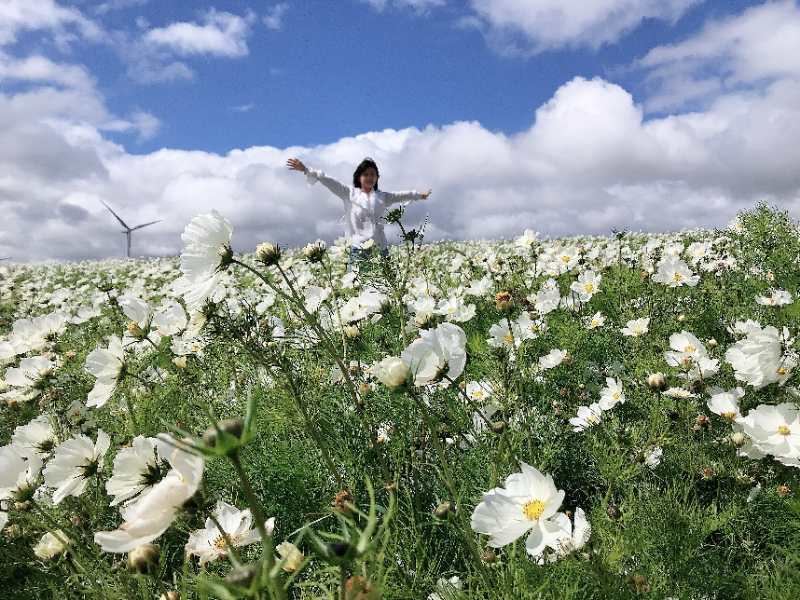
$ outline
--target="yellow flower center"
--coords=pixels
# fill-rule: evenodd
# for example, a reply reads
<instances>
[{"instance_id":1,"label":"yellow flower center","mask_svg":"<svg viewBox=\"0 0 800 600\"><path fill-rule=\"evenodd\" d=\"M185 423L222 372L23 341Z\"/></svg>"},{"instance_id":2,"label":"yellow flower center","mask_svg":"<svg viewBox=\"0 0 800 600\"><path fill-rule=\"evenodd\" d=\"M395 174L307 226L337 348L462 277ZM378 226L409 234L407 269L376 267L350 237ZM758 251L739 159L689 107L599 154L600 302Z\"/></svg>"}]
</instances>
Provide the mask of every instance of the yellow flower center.
<instances>
[{"instance_id":1,"label":"yellow flower center","mask_svg":"<svg viewBox=\"0 0 800 600\"><path fill-rule=\"evenodd\" d=\"M221 535L220 535L215 538L213 545L214 547L220 550L222 550L226 548L227 544L223 536Z\"/></svg>"},{"instance_id":2,"label":"yellow flower center","mask_svg":"<svg viewBox=\"0 0 800 600\"><path fill-rule=\"evenodd\" d=\"M523 512L526 518L532 521L535 521L539 519L543 513L545 508L545 503L540 500L533 500L526 503L523 507Z\"/></svg>"},{"instance_id":3,"label":"yellow flower center","mask_svg":"<svg viewBox=\"0 0 800 600\"><path fill-rule=\"evenodd\" d=\"M618 391L614 391L611 396L615 400L619 400L621 393Z\"/></svg>"},{"instance_id":4,"label":"yellow flower center","mask_svg":"<svg viewBox=\"0 0 800 600\"><path fill-rule=\"evenodd\" d=\"M571 260L571 256L569 255L562 255L561 258L562 262L567 263Z\"/></svg>"},{"instance_id":5,"label":"yellow flower center","mask_svg":"<svg viewBox=\"0 0 800 600\"><path fill-rule=\"evenodd\" d=\"M681 273L676 272L676 273L673 274L673 281L678 282L682 281L683 277Z\"/></svg>"},{"instance_id":6,"label":"yellow flower center","mask_svg":"<svg viewBox=\"0 0 800 600\"><path fill-rule=\"evenodd\" d=\"M514 341L513 336L511 333L509 333L504 336L503 337L504 342L508 343L512 343Z\"/></svg>"},{"instance_id":7,"label":"yellow flower center","mask_svg":"<svg viewBox=\"0 0 800 600\"><path fill-rule=\"evenodd\" d=\"M780 435L787 436L791 433L789 426L784 424L782 424L778 426L777 431Z\"/></svg>"},{"instance_id":8,"label":"yellow flower center","mask_svg":"<svg viewBox=\"0 0 800 600\"><path fill-rule=\"evenodd\" d=\"M781 375L781 376L786 374L787 373L787 369L784 367L779 367L777 370L777 374Z\"/></svg>"},{"instance_id":9,"label":"yellow flower center","mask_svg":"<svg viewBox=\"0 0 800 600\"><path fill-rule=\"evenodd\" d=\"M594 287L592 283L588 283L584 284L584 290L588 293L590 293L594 291Z\"/></svg>"},{"instance_id":10,"label":"yellow flower center","mask_svg":"<svg viewBox=\"0 0 800 600\"><path fill-rule=\"evenodd\" d=\"M688 353L692 353L696 352L697 348L692 345L693 344L689 344L685 346L684 351L684 352Z\"/></svg>"}]
</instances>

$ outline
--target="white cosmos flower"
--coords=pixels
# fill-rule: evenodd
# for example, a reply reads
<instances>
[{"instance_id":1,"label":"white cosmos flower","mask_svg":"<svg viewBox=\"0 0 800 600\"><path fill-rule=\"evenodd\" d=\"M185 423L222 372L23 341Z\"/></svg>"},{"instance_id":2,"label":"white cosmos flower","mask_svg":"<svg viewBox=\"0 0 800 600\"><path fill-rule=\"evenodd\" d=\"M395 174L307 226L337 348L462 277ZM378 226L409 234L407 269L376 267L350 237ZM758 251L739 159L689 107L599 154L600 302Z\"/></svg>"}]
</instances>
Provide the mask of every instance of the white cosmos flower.
<instances>
[{"instance_id":1,"label":"white cosmos flower","mask_svg":"<svg viewBox=\"0 0 800 600\"><path fill-rule=\"evenodd\" d=\"M684 330L678 333L673 333L669 339L671 350L664 353L665 361L671 366L679 368L688 368L695 361L703 357L707 357L707 350L701 341L692 333Z\"/></svg>"},{"instance_id":2,"label":"white cosmos flower","mask_svg":"<svg viewBox=\"0 0 800 600\"><path fill-rule=\"evenodd\" d=\"M678 387L671 387L666 390L662 392L662 395L679 399L694 398L698 395L684 388Z\"/></svg>"},{"instance_id":3,"label":"white cosmos flower","mask_svg":"<svg viewBox=\"0 0 800 600\"><path fill-rule=\"evenodd\" d=\"M590 317L585 317L583 323L587 329L594 329L603 326L605 323L605 316L601 312L597 312Z\"/></svg>"},{"instance_id":4,"label":"white cosmos flower","mask_svg":"<svg viewBox=\"0 0 800 600\"><path fill-rule=\"evenodd\" d=\"M106 404L114 391L125 363L125 357L121 339L117 336L110 336L108 349L96 348L86 358L85 370L96 377L95 385L89 393L86 404L89 407L101 407Z\"/></svg>"},{"instance_id":5,"label":"white cosmos flower","mask_svg":"<svg viewBox=\"0 0 800 600\"><path fill-rule=\"evenodd\" d=\"M11 367L6 370L5 377L5 383L10 389L2 394L0 398L7 403L25 402L37 397L41 392L41 383L53 372L55 365L51 360L44 356L37 356L21 359L18 367Z\"/></svg>"},{"instance_id":6,"label":"white cosmos flower","mask_svg":"<svg viewBox=\"0 0 800 600\"><path fill-rule=\"evenodd\" d=\"M662 447L658 446L654 446L645 456L644 462L650 469L654 469L662 462L663 451Z\"/></svg>"},{"instance_id":7,"label":"white cosmos flower","mask_svg":"<svg viewBox=\"0 0 800 600\"><path fill-rule=\"evenodd\" d=\"M106 483L106 492L115 497L109 505L114 506L134 498L137 502L147 495L152 489L166 474L170 466L166 458L172 454L173 448L165 441L158 438L146 437L139 435L133 439L131 447L123 448L117 453L114 459L112 475Z\"/></svg>"},{"instance_id":8,"label":"white cosmos flower","mask_svg":"<svg viewBox=\"0 0 800 600\"><path fill-rule=\"evenodd\" d=\"M748 442L740 449L739 453L756 459L771 455L784 464L789 466L800 467L800 408L792 403L782 403L777 405L760 405L756 408L749 411L746 416L737 418L735 429L740 430L748 436Z\"/></svg>"},{"instance_id":9,"label":"white cosmos flower","mask_svg":"<svg viewBox=\"0 0 800 600\"><path fill-rule=\"evenodd\" d=\"M578 295L580 302L587 302L591 299L593 295L599 291L599 287L602 276L591 269L581 272L577 280L570 285L571 291Z\"/></svg>"},{"instance_id":10,"label":"white cosmos flower","mask_svg":"<svg viewBox=\"0 0 800 600\"><path fill-rule=\"evenodd\" d=\"M718 387L710 388L711 397L707 402L708 410L730 421L735 420L741 416L739 406L739 399L744 396L744 389L740 387L735 388L727 391Z\"/></svg>"},{"instance_id":11,"label":"white cosmos flower","mask_svg":"<svg viewBox=\"0 0 800 600\"><path fill-rule=\"evenodd\" d=\"M600 399L598 403L602 410L609 410L618 404L626 402L621 380L610 377L606 377L606 386L601 390Z\"/></svg>"},{"instance_id":12,"label":"white cosmos flower","mask_svg":"<svg viewBox=\"0 0 800 600\"><path fill-rule=\"evenodd\" d=\"M627 322L625 327L621 329L621 333L626 336L638 337L648 332L650 317L643 317L645 318L634 319Z\"/></svg>"},{"instance_id":13,"label":"white cosmos flower","mask_svg":"<svg viewBox=\"0 0 800 600\"><path fill-rule=\"evenodd\" d=\"M734 367L734 375L737 380L745 382L758 389L775 382L782 386L790 376L793 369L797 364L797 356L792 352L784 353L784 345L789 337L788 330L784 327L782 332L773 326L761 327L757 323L748 325L746 337L727 349L724 359Z\"/></svg>"},{"instance_id":14,"label":"white cosmos flower","mask_svg":"<svg viewBox=\"0 0 800 600\"><path fill-rule=\"evenodd\" d=\"M189 310L199 310L210 297L216 301L221 290L223 257L231 252L230 245L232 227L229 221L215 210L194 217L186 227L181 237L185 247L180 257L180 267L182 275L178 288L181 292Z\"/></svg>"},{"instance_id":15,"label":"white cosmos flower","mask_svg":"<svg viewBox=\"0 0 800 600\"><path fill-rule=\"evenodd\" d=\"M535 468L521 461L521 472L509 475L505 481L505 488L497 487L487 492L471 516L471 526L474 531L491 536L486 544L493 547L501 547L513 542L521 536L530 532L526 540L526 551L532 556L539 556L547 546L553 548L561 533L561 527L553 518L561 504L565 494L563 490L557 490L551 476L543 474Z\"/></svg>"},{"instance_id":16,"label":"white cosmos flower","mask_svg":"<svg viewBox=\"0 0 800 600\"><path fill-rule=\"evenodd\" d=\"M489 381L483 380L481 381L471 381L467 383L465 391L467 397L476 402L484 402L492 397L494 390L492 385Z\"/></svg>"},{"instance_id":17,"label":"white cosmos flower","mask_svg":"<svg viewBox=\"0 0 800 600\"><path fill-rule=\"evenodd\" d=\"M27 456L39 456L43 458L47 456L53 449L56 444L57 440L49 415L41 415L32 420L27 424L16 427L12 436L12 443L19 448L21 452Z\"/></svg>"},{"instance_id":18,"label":"white cosmos flower","mask_svg":"<svg viewBox=\"0 0 800 600\"><path fill-rule=\"evenodd\" d=\"M670 287L679 287L685 285L692 287L698 283L700 276L693 273L686 263L676 256L666 257L659 262L657 271L651 278L654 282L662 283Z\"/></svg>"},{"instance_id":19,"label":"white cosmos flower","mask_svg":"<svg viewBox=\"0 0 800 600\"><path fill-rule=\"evenodd\" d=\"M552 277L547 279L536 294L529 295L527 299L534 304L534 308L539 315L544 315L557 309L561 300L560 291L557 283Z\"/></svg>"},{"instance_id":20,"label":"white cosmos flower","mask_svg":"<svg viewBox=\"0 0 800 600\"><path fill-rule=\"evenodd\" d=\"M558 525L560 529L560 533L557 537L553 548L554 552L541 556L536 560L540 564L547 562L553 562L563 557L584 547L591 535L591 526L586 517L582 508L578 507L575 511L572 522L565 513L558 512L553 518L553 522Z\"/></svg>"},{"instance_id":21,"label":"white cosmos flower","mask_svg":"<svg viewBox=\"0 0 800 600\"><path fill-rule=\"evenodd\" d=\"M489 337L486 342L491 346L495 348L505 347L511 349L518 347L523 339L522 335L517 324L513 321L510 329L507 320L503 320L491 326L489 330Z\"/></svg>"},{"instance_id":22,"label":"white cosmos flower","mask_svg":"<svg viewBox=\"0 0 800 600\"><path fill-rule=\"evenodd\" d=\"M553 349L548 354L541 356L538 360L539 367L543 370L554 368L559 365L564 361L568 354L567 350Z\"/></svg>"},{"instance_id":23,"label":"white cosmos flower","mask_svg":"<svg viewBox=\"0 0 800 600\"><path fill-rule=\"evenodd\" d=\"M424 330L420 333L420 337L412 342L401 354L401 358L408 366L414 378L414 385L419 386L434 382L446 369L446 374L449 378L454 380L460 376L463 371L466 361L466 335L460 327L452 323L446 322L431 330Z\"/></svg>"},{"instance_id":24,"label":"white cosmos flower","mask_svg":"<svg viewBox=\"0 0 800 600\"><path fill-rule=\"evenodd\" d=\"M593 403L588 406L579 406L577 410L577 416L569 419L569 423L573 426L573 431L580 432L601 422L603 410L598 403Z\"/></svg>"},{"instance_id":25,"label":"white cosmos flower","mask_svg":"<svg viewBox=\"0 0 800 600\"><path fill-rule=\"evenodd\" d=\"M153 316L151 326L156 332L162 336L172 336L180 332L186 328L188 324L188 319L184 309L176 300L169 300L158 309Z\"/></svg>"},{"instance_id":26,"label":"white cosmos flower","mask_svg":"<svg viewBox=\"0 0 800 600\"><path fill-rule=\"evenodd\" d=\"M46 532L37 544L33 548L34 554L39 558L43 560L48 560L57 556L63 552L71 541L62 530L58 529L53 532Z\"/></svg>"},{"instance_id":27,"label":"white cosmos flower","mask_svg":"<svg viewBox=\"0 0 800 600\"><path fill-rule=\"evenodd\" d=\"M14 499L18 492L35 486L42 466L42 459L37 455L26 455L23 449L13 444L0 447L0 501Z\"/></svg>"},{"instance_id":28,"label":"white cosmos flower","mask_svg":"<svg viewBox=\"0 0 800 600\"><path fill-rule=\"evenodd\" d=\"M760 295L756 297L756 302L761 305L770 306L782 306L791 304L793 300L791 293L785 290L776 289L771 291L770 296Z\"/></svg>"},{"instance_id":29,"label":"white cosmos flower","mask_svg":"<svg viewBox=\"0 0 800 600\"><path fill-rule=\"evenodd\" d=\"M154 486L146 496L137 501L123 506L120 511L124 521L116 530L95 532L94 541L100 545L103 551L117 553L128 552L140 545L151 542L162 534L171 524L184 504L195 494L202 479L204 464L202 456L195 455L175 446L166 458L172 467L165 477ZM169 440L169 436L162 434L159 438Z\"/></svg>"},{"instance_id":30,"label":"white cosmos flower","mask_svg":"<svg viewBox=\"0 0 800 600\"><path fill-rule=\"evenodd\" d=\"M213 512L214 516L229 538L232 544L237 547L254 543L260 539L259 531L253 528L253 518L250 509L240 510L224 501L219 500ZM199 556L201 565L227 555L228 547L224 537L212 519L208 518L205 523L205 528L196 530L191 533L185 547L186 554ZM274 517L264 523L268 535L272 533L274 526Z\"/></svg>"},{"instance_id":31,"label":"white cosmos flower","mask_svg":"<svg viewBox=\"0 0 800 600\"><path fill-rule=\"evenodd\" d=\"M89 478L95 475L103 467L103 459L110 445L110 437L103 431L98 429L96 443L84 435L77 436L63 442L55 448L54 455L45 468L43 472L45 483L48 487L56 488L53 494L53 503L58 504L68 496L80 496L85 489Z\"/></svg>"}]
</instances>

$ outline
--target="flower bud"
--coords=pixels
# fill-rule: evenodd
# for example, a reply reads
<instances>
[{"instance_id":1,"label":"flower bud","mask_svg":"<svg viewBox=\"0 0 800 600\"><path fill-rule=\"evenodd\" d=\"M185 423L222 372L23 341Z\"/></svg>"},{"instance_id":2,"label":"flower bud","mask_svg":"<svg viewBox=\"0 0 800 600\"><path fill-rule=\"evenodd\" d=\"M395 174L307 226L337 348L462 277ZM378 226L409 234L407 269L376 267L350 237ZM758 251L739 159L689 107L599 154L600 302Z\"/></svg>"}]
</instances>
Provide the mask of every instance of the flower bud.
<instances>
[{"instance_id":1,"label":"flower bud","mask_svg":"<svg viewBox=\"0 0 800 600\"><path fill-rule=\"evenodd\" d=\"M491 548L485 548L481 555L481 559L484 563L491 564L497 561L497 557L496 552Z\"/></svg>"},{"instance_id":2,"label":"flower bud","mask_svg":"<svg viewBox=\"0 0 800 600\"><path fill-rule=\"evenodd\" d=\"M180 594L176 591L167 591L160 596L160 600L180 600Z\"/></svg>"},{"instance_id":3,"label":"flower bud","mask_svg":"<svg viewBox=\"0 0 800 600\"><path fill-rule=\"evenodd\" d=\"M456 509L454 504L449 501L444 501L439 504L433 511L434 516L440 519L445 519L450 513L455 513Z\"/></svg>"},{"instance_id":4,"label":"flower bud","mask_svg":"<svg viewBox=\"0 0 800 600\"><path fill-rule=\"evenodd\" d=\"M267 266L274 265L278 263L281 257L281 251L278 245L268 242L257 245L255 252L255 258Z\"/></svg>"},{"instance_id":5,"label":"flower bud","mask_svg":"<svg viewBox=\"0 0 800 600\"><path fill-rule=\"evenodd\" d=\"M203 440L207 447L214 448L219 444L221 438L225 437L219 434L228 434L239 440L242 434L244 426L244 421L240 418L225 419L219 422L216 427L212 426L207 429L202 436Z\"/></svg>"},{"instance_id":6,"label":"flower bud","mask_svg":"<svg viewBox=\"0 0 800 600\"><path fill-rule=\"evenodd\" d=\"M666 389L666 380L664 374L659 372L648 374L647 380L647 384L652 390L659 391Z\"/></svg>"},{"instance_id":7,"label":"flower bud","mask_svg":"<svg viewBox=\"0 0 800 600\"><path fill-rule=\"evenodd\" d=\"M714 337L707 339L706 343L709 348L714 348L718 346L718 342Z\"/></svg>"},{"instance_id":8,"label":"flower bud","mask_svg":"<svg viewBox=\"0 0 800 600\"><path fill-rule=\"evenodd\" d=\"M302 253L305 258L311 262L320 262L325 254L326 248L325 242L321 240L317 240L316 242L309 243L303 248Z\"/></svg>"},{"instance_id":9,"label":"flower bud","mask_svg":"<svg viewBox=\"0 0 800 600\"><path fill-rule=\"evenodd\" d=\"M686 315L682 313L677 316L677 320L679 323L683 323L686 319Z\"/></svg>"},{"instance_id":10,"label":"flower bud","mask_svg":"<svg viewBox=\"0 0 800 600\"><path fill-rule=\"evenodd\" d=\"M177 367L181 369L185 369L187 365L187 357L185 356L177 356L172 359L173 364Z\"/></svg>"},{"instance_id":11,"label":"flower bud","mask_svg":"<svg viewBox=\"0 0 800 600\"><path fill-rule=\"evenodd\" d=\"M281 567L286 573L294 573L300 566L304 558L303 553L298 549L296 545L288 541L284 541L276 546L276 549L282 562Z\"/></svg>"},{"instance_id":12,"label":"flower bud","mask_svg":"<svg viewBox=\"0 0 800 600\"><path fill-rule=\"evenodd\" d=\"M403 360L398 357L390 356L379 362L375 370L375 374L379 381L391 389L397 388L405 383L410 373L409 369Z\"/></svg>"},{"instance_id":13,"label":"flower bud","mask_svg":"<svg viewBox=\"0 0 800 600\"><path fill-rule=\"evenodd\" d=\"M746 435L742 432L733 432L729 437L731 443L737 448L741 447L745 444L747 439Z\"/></svg>"},{"instance_id":14,"label":"flower bud","mask_svg":"<svg viewBox=\"0 0 800 600\"><path fill-rule=\"evenodd\" d=\"M620 509L614 504L609 504L607 508L607 514L610 519L615 520L619 519L621 515Z\"/></svg>"},{"instance_id":15,"label":"flower bud","mask_svg":"<svg viewBox=\"0 0 800 600\"><path fill-rule=\"evenodd\" d=\"M358 327L354 325L348 325L343 328L344 335L349 339L354 339L361 333Z\"/></svg>"},{"instance_id":16,"label":"flower bud","mask_svg":"<svg viewBox=\"0 0 800 600\"><path fill-rule=\"evenodd\" d=\"M506 421L496 421L491 423L491 429L493 433L500 434L506 430L508 425Z\"/></svg>"},{"instance_id":17,"label":"flower bud","mask_svg":"<svg viewBox=\"0 0 800 600\"><path fill-rule=\"evenodd\" d=\"M505 311L510 309L513 301L511 294L507 291L501 291L496 294L495 299L495 303L497 311Z\"/></svg>"},{"instance_id":18,"label":"flower bud","mask_svg":"<svg viewBox=\"0 0 800 600\"><path fill-rule=\"evenodd\" d=\"M158 545L148 543L138 546L128 553L128 566L131 571L141 574L152 574L158 566L160 555L160 550Z\"/></svg>"}]
</instances>

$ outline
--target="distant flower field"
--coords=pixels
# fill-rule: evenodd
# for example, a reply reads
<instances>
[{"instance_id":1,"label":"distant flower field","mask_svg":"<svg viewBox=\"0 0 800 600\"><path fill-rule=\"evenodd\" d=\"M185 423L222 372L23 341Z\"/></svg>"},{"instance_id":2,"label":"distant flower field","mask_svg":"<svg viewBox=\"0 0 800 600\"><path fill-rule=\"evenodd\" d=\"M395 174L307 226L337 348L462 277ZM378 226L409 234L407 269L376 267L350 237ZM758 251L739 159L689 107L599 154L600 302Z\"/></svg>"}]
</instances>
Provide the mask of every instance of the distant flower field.
<instances>
[{"instance_id":1,"label":"distant flower field","mask_svg":"<svg viewBox=\"0 0 800 600\"><path fill-rule=\"evenodd\" d=\"M386 259L377 250L348 272L346 239L289 250L270 240L247 254L236 251L236 229L217 211L197 216L185 227L181 257L0 266L0 596L12 598L306 598L355 599L684 598L800 598L800 300L800 229L787 213L760 203L722 229L650 234L615 230L608 235L547 239L527 228L515 240L424 243L424 228L412 229L399 209L385 217L402 237Z\"/></svg>"}]
</instances>

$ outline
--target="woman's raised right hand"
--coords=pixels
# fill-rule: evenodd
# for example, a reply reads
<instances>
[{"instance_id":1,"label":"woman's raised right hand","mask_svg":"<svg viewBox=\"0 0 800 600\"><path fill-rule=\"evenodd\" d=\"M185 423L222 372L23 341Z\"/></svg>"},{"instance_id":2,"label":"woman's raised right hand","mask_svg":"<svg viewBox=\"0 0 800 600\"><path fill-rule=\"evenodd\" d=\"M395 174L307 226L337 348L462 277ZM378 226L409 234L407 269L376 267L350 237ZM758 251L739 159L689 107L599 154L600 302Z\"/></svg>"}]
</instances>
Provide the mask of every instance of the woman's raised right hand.
<instances>
[{"instance_id":1,"label":"woman's raised right hand","mask_svg":"<svg viewBox=\"0 0 800 600\"><path fill-rule=\"evenodd\" d=\"M306 172L307 170L306 166L299 159L295 158L291 158L287 160L287 166L291 169Z\"/></svg>"}]
</instances>

